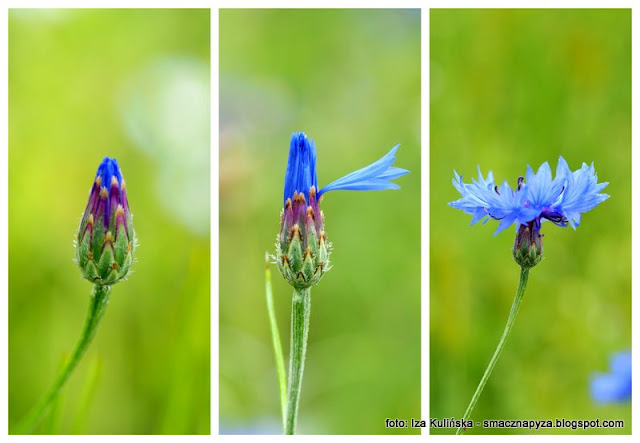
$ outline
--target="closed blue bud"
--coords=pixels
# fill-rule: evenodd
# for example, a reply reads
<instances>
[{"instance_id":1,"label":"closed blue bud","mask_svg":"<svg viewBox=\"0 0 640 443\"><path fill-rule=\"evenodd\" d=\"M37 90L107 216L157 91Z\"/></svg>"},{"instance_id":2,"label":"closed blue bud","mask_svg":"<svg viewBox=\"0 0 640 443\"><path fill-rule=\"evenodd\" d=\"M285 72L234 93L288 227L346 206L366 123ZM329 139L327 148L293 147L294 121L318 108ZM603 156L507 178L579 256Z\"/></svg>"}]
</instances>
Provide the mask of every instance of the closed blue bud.
<instances>
[{"instance_id":1,"label":"closed blue bud","mask_svg":"<svg viewBox=\"0 0 640 443\"><path fill-rule=\"evenodd\" d=\"M125 183L116 159L105 157L99 166L89 196L89 200L85 209L76 238L76 260L83 273L83 277L96 284L105 285L111 285L123 279L128 273L134 257L136 242L136 238L126 192Z\"/></svg>"}]
</instances>

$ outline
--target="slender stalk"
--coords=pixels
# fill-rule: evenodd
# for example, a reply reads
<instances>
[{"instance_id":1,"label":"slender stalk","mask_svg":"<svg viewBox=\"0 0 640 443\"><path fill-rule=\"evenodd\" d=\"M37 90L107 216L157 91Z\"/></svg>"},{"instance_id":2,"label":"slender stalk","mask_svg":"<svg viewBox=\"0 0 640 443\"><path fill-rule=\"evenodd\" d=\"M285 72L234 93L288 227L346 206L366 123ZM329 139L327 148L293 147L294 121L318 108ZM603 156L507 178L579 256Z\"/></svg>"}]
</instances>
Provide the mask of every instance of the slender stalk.
<instances>
[{"instance_id":1,"label":"slender stalk","mask_svg":"<svg viewBox=\"0 0 640 443\"><path fill-rule=\"evenodd\" d=\"M270 265L268 255L265 256L265 285L267 305L270 325L275 357L281 407L281 411L283 426L283 430L286 430L287 393L287 386L286 375L283 352L277 324L272 292Z\"/></svg>"},{"instance_id":2,"label":"slender stalk","mask_svg":"<svg viewBox=\"0 0 640 443\"><path fill-rule=\"evenodd\" d=\"M528 279L529 269L521 266L520 280L519 284L506 325L501 338L496 349L472 398L463 416L463 422L469 419L478 400L497 362L512 328L522 300L524 295ZM464 431L464 427L462 426L457 429L456 435L460 434Z\"/></svg>"},{"instance_id":3,"label":"slender stalk","mask_svg":"<svg viewBox=\"0 0 640 443\"><path fill-rule=\"evenodd\" d=\"M110 286L95 285L85 323L82 333L71 356L48 392L43 398L15 427L12 434L24 434L30 432L40 419L52 402L58 395L85 352L92 340L96 332L100 321L106 309L108 302L111 289Z\"/></svg>"},{"instance_id":4,"label":"slender stalk","mask_svg":"<svg viewBox=\"0 0 640 443\"><path fill-rule=\"evenodd\" d=\"M295 433L301 386L303 374L309 324L311 297L311 288L294 289L292 304L290 356L289 366L288 397L287 417L286 426L286 434L291 435Z\"/></svg>"}]
</instances>

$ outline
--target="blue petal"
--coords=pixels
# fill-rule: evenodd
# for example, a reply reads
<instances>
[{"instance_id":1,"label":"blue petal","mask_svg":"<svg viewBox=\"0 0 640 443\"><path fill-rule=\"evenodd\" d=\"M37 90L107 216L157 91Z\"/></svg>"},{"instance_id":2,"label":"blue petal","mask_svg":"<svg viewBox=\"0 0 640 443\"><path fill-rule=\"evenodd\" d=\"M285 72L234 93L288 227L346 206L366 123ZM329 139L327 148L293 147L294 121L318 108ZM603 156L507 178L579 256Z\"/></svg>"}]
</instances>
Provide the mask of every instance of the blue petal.
<instances>
[{"instance_id":1,"label":"blue petal","mask_svg":"<svg viewBox=\"0 0 640 443\"><path fill-rule=\"evenodd\" d=\"M490 206L487 209L492 217L498 219L503 219L507 217L517 218L521 210L522 205L521 201L523 194L519 192L514 192L505 180L502 185L498 189L498 193L493 190L487 193L487 200Z\"/></svg>"},{"instance_id":2,"label":"blue petal","mask_svg":"<svg viewBox=\"0 0 640 443\"><path fill-rule=\"evenodd\" d=\"M517 214L509 214L509 215L502 219L501 220L496 230L493 235L495 236L499 233L511 226L512 224L516 222L517 218Z\"/></svg>"},{"instance_id":3,"label":"blue petal","mask_svg":"<svg viewBox=\"0 0 640 443\"><path fill-rule=\"evenodd\" d=\"M481 220L487 215L495 219L501 220L495 235L519 220L522 207L523 193L513 191L506 181L499 188L495 185L492 172L488 174L486 180L482 174L478 166L478 179L473 179L471 184L462 183L462 177L454 171L453 185L462 195L461 199L448 203L453 207L473 215L471 225Z\"/></svg>"},{"instance_id":4,"label":"blue petal","mask_svg":"<svg viewBox=\"0 0 640 443\"><path fill-rule=\"evenodd\" d=\"M570 224L574 229L580 222L580 214L588 211L607 199L610 196L599 192L608 185L608 182L598 183L593 164L590 167L583 163L581 168L567 175L566 186L559 206Z\"/></svg>"},{"instance_id":5,"label":"blue petal","mask_svg":"<svg viewBox=\"0 0 640 443\"><path fill-rule=\"evenodd\" d=\"M401 187L395 183L385 180L372 179L370 180L362 180L348 185L348 187L333 187L329 190L379 190L394 189L398 189ZM326 186L321 192L323 193L327 192Z\"/></svg>"},{"instance_id":6,"label":"blue petal","mask_svg":"<svg viewBox=\"0 0 640 443\"><path fill-rule=\"evenodd\" d=\"M484 218L485 219L483 223L483 224L487 222L490 218L485 218L488 214L486 210L483 208L478 208L474 214L473 212L473 217L471 222L470 224L472 225L478 222Z\"/></svg>"},{"instance_id":7,"label":"blue petal","mask_svg":"<svg viewBox=\"0 0 640 443\"><path fill-rule=\"evenodd\" d=\"M564 171L561 167L557 170L555 179L552 180L551 170L547 161L539 167L537 174L534 174L530 166L527 166L526 181L525 187L527 194L528 207L538 212L538 216L544 210L557 204L561 198L566 181L566 175Z\"/></svg>"},{"instance_id":8,"label":"blue petal","mask_svg":"<svg viewBox=\"0 0 640 443\"><path fill-rule=\"evenodd\" d=\"M462 182L463 177L454 170L453 186L461 193L462 198L454 202L448 204L453 207L469 213L476 213L478 209L486 208L488 205L486 192L493 192L494 187L493 176L490 171L487 179L485 180L478 166L479 180L472 179L472 184L466 184Z\"/></svg>"},{"instance_id":9,"label":"blue petal","mask_svg":"<svg viewBox=\"0 0 640 443\"><path fill-rule=\"evenodd\" d=\"M389 167L388 169L377 177L378 179L391 180L407 174L409 171L401 168L395 167Z\"/></svg>"},{"instance_id":10,"label":"blue petal","mask_svg":"<svg viewBox=\"0 0 640 443\"><path fill-rule=\"evenodd\" d=\"M374 190L399 189L398 185L389 181L399 177L408 173L408 170L403 169L391 166L395 160L395 154L400 145L396 145L383 157L370 165L349 174L328 184L319 191L318 196L330 191L341 190Z\"/></svg>"}]
</instances>

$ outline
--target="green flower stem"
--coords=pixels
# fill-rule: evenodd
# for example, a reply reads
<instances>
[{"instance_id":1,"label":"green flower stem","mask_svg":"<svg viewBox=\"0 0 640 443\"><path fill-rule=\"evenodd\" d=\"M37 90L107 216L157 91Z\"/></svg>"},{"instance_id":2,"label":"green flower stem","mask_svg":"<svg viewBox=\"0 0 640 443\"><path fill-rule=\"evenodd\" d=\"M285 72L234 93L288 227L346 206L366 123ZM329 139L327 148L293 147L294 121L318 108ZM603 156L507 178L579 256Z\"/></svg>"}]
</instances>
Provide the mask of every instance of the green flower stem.
<instances>
[{"instance_id":1,"label":"green flower stem","mask_svg":"<svg viewBox=\"0 0 640 443\"><path fill-rule=\"evenodd\" d=\"M292 301L290 357L289 366L288 395L287 420L286 423L286 434L293 435L295 431L302 379L303 375L310 315L311 295L311 288L294 289Z\"/></svg>"},{"instance_id":2,"label":"green flower stem","mask_svg":"<svg viewBox=\"0 0 640 443\"><path fill-rule=\"evenodd\" d=\"M286 373L285 369L283 352L277 324L273 299L272 291L270 265L269 260L269 254L265 255L265 285L267 305L270 325L275 357L279 389L283 427L286 431L287 390Z\"/></svg>"},{"instance_id":3,"label":"green flower stem","mask_svg":"<svg viewBox=\"0 0 640 443\"><path fill-rule=\"evenodd\" d=\"M108 303L111 286L95 285L92 296L87 316L82 334L73 352L49 391L39 404L30 411L15 427L13 434L24 434L30 432L40 419L52 402L57 397L65 383L80 360L91 342L96 332L100 321L106 309Z\"/></svg>"},{"instance_id":4,"label":"green flower stem","mask_svg":"<svg viewBox=\"0 0 640 443\"><path fill-rule=\"evenodd\" d=\"M469 419L478 400L497 362L512 328L522 300L525 292L526 286L528 280L529 268L521 267L520 279L519 284L506 325L501 338L495 351L473 396L463 416L463 422ZM465 430L462 426L457 429L456 435L460 434Z\"/></svg>"}]
</instances>

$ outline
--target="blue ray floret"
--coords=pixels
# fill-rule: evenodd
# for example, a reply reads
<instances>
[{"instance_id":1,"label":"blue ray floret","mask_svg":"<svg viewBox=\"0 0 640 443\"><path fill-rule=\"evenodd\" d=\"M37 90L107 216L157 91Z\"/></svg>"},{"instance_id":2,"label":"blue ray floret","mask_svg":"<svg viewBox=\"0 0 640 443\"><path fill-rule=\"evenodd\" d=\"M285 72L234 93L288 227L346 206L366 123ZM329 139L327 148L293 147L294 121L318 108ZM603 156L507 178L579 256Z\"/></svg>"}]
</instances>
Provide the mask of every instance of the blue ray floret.
<instances>
[{"instance_id":1,"label":"blue ray floret","mask_svg":"<svg viewBox=\"0 0 640 443\"><path fill-rule=\"evenodd\" d=\"M473 215L472 225L483 219L485 223L490 217L500 221L495 235L515 223L517 228L524 225L530 225L534 230L539 230L542 221L548 220L559 226L565 227L568 223L574 230L580 223L581 214L590 210L608 198L610 195L600 193L609 183L598 183L593 164L589 166L583 163L581 168L572 172L564 159L560 156L554 179L548 162L543 163L535 174L529 165L525 177L520 177L515 191L505 181L499 188L495 183L491 171L485 180L478 166L478 179L473 179L471 184L463 183L462 177L454 171L453 185L463 197L448 205Z\"/></svg>"},{"instance_id":2,"label":"blue ray floret","mask_svg":"<svg viewBox=\"0 0 640 443\"><path fill-rule=\"evenodd\" d=\"M590 386L591 395L594 400L600 403L605 403L624 402L631 399L632 387L632 364L630 352L620 352L613 355L610 360L610 373L597 373L592 376Z\"/></svg>"}]
</instances>

